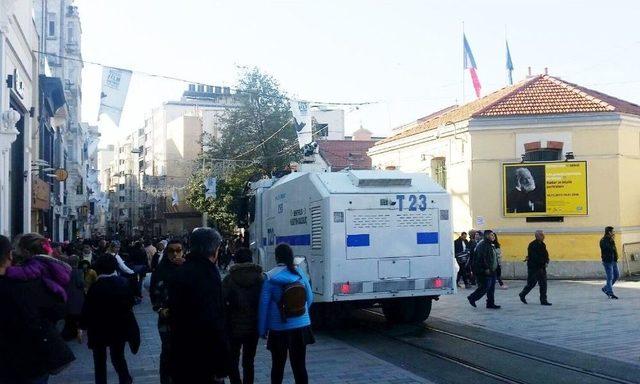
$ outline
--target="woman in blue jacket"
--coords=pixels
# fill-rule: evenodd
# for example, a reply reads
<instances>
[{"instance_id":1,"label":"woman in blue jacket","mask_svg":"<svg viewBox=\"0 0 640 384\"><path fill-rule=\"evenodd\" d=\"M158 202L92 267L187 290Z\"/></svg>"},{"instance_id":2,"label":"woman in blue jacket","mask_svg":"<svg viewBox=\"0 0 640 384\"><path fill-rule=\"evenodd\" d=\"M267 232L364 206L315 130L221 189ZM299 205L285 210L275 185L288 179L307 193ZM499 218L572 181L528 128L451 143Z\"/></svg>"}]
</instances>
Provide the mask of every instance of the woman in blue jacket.
<instances>
[{"instance_id":1,"label":"woman in blue jacket","mask_svg":"<svg viewBox=\"0 0 640 384\"><path fill-rule=\"evenodd\" d=\"M259 333L263 338L268 336L267 348L272 354L271 384L282 384L285 365L288 353L296 384L308 384L308 378L306 367L306 345L313 344L315 340L311 328L311 323L309 315L309 308L312 303L313 297L309 281L303 271L294 265L294 256L291 247L286 244L279 244L275 250L275 255L277 266L268 272L262 288L259 312ZM304 313L295 317L285 317L281 312L280 305L285 289L293 285L298 284L303 285L306 292L306 300Z\"/></svg>"}]
</instances>

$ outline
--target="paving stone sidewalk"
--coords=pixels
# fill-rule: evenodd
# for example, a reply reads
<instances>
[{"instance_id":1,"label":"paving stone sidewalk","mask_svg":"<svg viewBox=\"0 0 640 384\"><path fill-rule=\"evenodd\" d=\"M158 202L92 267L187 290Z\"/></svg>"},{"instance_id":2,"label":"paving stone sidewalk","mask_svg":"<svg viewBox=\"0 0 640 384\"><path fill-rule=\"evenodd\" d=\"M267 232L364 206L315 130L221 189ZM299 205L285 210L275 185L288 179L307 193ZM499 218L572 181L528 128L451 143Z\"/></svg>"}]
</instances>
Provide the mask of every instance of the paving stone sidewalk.
<instances>
[{"instance_id":1,"label":"paving stone sidewalk","mask_svg":"<svg viewBox=\"0 0 640 384\"><path fill-rule=\"evenodd\" d=\"M548 288L548 297L553 306L544 308L539 302L539 291L537 286L527 297L528 305L524 305L519 301L518 294L525 285L525 281L505 281L509 288L505 290L496 289L496 303L503 306L501 310L487 310L483 299L477 302L478 308L472 308L466 298L473 290L459 289L457 295L444 297L433 304L431 316L439 319L462 323L570 349L640 365L640 281L620 281L613 287L620 300L609 300L601 290L604 281L566 281L550 280Z\"/></svg>"},{"instance_id":2,"label":"paving stone sidewalk","mask_svg":"<svg viewBox=\"0 0 640 384\"><path fill-rule=\"evenodd\" d=\"M316 335L317 342L307 349L307 366L311 383L334 384L342 383L355 384L394 384L429 383L429 382L403 369L386 362L320 333ZM135 383L142 384L159 383L158 369L160 349L160 342L156 326L156 315L152 312L147 298L143 303L136 307L136 315L141 329L142 345L137 355L131 355L127 349L127 360ZM62 373L51 378L50 384L93 384L93 367L91 351L87 348L86 341L82 345L75 342L69 343L78 359ZM255 363L256 373L256 384L269 384L269 379L271 359L265 341L261 341ZM117 377L108 361L109 373L109 383L117 383ZM285 372L285 383L294 383L288 363Z\"/></svg>"}]
</instances>

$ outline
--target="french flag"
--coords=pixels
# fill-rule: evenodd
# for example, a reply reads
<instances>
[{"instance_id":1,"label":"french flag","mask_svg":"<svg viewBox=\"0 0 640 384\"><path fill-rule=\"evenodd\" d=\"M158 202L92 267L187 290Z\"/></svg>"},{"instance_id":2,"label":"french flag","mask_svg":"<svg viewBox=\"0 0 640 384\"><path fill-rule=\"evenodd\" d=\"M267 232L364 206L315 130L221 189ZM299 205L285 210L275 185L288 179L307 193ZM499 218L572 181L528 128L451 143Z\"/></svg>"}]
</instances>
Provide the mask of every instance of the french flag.
<instances>
[{"instance_id":1,"label":"french flag","mask_svg":"<svg viewBox=\"0 0 640 384\"><path fill-rule=\"evenodd\" d=\"M463 33L464 58L464 69L469 69L470 74L475 91L477 97L480 98L481 90L481 85L477 73L477 68L475 60L466 36Z\"/></svg>"}]
</instances>

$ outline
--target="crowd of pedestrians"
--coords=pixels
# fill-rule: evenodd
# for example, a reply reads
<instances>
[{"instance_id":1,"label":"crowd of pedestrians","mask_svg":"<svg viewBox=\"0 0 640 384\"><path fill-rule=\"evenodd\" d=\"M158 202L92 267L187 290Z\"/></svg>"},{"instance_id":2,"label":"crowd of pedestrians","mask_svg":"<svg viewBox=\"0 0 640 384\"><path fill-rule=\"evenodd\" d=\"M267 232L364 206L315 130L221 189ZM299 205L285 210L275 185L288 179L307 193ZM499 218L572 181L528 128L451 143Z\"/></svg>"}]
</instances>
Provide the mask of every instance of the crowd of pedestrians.
<instances>
[{"instance_id":1,"label":"crowd of pedestrians","mask_svg":"<svg viewBox=\"0 0 640 384\"><path fill-rule=\"evenodd\" d=\"M147 281L151 304L158 317L157 326L161 342L160 379L161 384L222 383L228 377L232 384L248 384L254 381L254 362L260 338L264 338L272 357L271 382L281 384L288 359L296 383L307 383L306 348L315 341L308 312L314 298L308 278L294 263L294 251L286 244L276 245L275 252L276 267L268 271L253 262L253 256L242 239L227 241L213 228L197 228L186 238L143 240L92 239L65 244L53 243L35 232L21 235L12 240L0 235L0 384L45 384L50 376L59 373L76 359L66 342L84 342L85 337L93 358L96 384L107 383L107 354L122 384L134 383L125 356L127 346L135 355L142 341L134 309L143 299L143 288ZM471 230L455 240L454 247L459 268L457 283L474 290L467 298L472 307L485 295L487 309L500 309L495 300L495 286L507 288L501 278L502 248L496 233L490 230L480 231ZM527 284L519 294L520 300L527 305L526 297L538 284L541 305L552 305L547 299L547 267L550 261L543 231L537 231L527 250ZM607 226L599 245L607 282L601 289L610 299L615 299L614 286L619 277L614 229Z\"/></svg>"},{"instance_id":2,"label":"crowd of pedestrians","mask_svg":"<svg viewBox=\"0 0 640 384\"><path fill-rule=\"evenodd\" d=\"M75 357L66 342L85 342L93 356L95 383L107 384L107 358L108 354L121 384L134 383L125 356L127 347L136 355L141 345L140 331L133 308L143 300L143 288L147 280L152 309L158 314L158 330L161 342L160 383L222 383L228 377L231 383L254 383L254 360L260 338L265 338L272 357L272 383L282 383L287 357L290 361L296 383L307 383L306 346L314 342L309 313L312 297L309 281L304 272L294 265L293 250L286 244L277 245L275 252L276 268L266 272L253 262L253 255L240 238L225 242L214 228L197 228L188 237L163 240L88 240L56 245L39 234L24 234L11 241L0 235L0 384L43 384L74 361ZM223 279L219 267L228 270Z\"/></svg>"},{"instance_id":3,"label":"crowd of pedestrians","mask_svg":"<svg viewBox=\"0 0 640 384\"><path fill-rule=\"evenodd\" d=\"M475 289L467 298L470 305L477 308L476 302L486 295L486 309L501 309L495 302L495 289L497 284L504 289L508 288L502 279L502 251L497 234L490 230L481 231L469 230L470 241L466 232L462 232L454 242L454 253L458 268L456 283L461 288L461 280L467 290L476 285ZM538 284L540 304L544 306L552 306L547 297L547 270L550 260L549 254L545 242L545 233L541 230L537 230L534 235L534 240L529 243L525 260L527 268L527 282L522 291L518 293L521 303L528 304L526 297ZM618 255L615 242L614 228L608 225L604 231L604 235L599 243L601 258L606 277L606 283L601 290L611 299L618 299L613 290L613 286L619 278L618 261Z\"/></svg>"}]
</instances>

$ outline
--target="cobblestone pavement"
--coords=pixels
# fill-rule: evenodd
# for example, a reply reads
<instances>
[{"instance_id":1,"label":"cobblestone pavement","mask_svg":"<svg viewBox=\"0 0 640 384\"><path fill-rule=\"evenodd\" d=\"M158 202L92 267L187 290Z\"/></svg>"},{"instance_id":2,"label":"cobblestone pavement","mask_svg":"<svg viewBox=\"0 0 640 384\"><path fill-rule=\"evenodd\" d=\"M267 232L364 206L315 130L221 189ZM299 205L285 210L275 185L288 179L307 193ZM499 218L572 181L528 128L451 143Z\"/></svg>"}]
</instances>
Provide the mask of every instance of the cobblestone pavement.
<instances>
[{"instance_id":1,"label":"cobblestone pavement","mask_svg":"<svg viewBox=\"0 0 640 384\"><path fill-rule=\"evenodd\" d=\"M549 281L549 300L553 303L552 307L539 306L537 287L528 296L528 305L521 304L517 295L524 285L524 281L507 281L509 289L496 291L496 301L503 308L495 311L485 309L483 300L478 302L478 308L471 308L465 298L472 290L460 289L456 295L444 297L434 303L431 316L442 320L462 323L532 340L640 365L640 334L637 330L640 317L640 281L619 282L615 288L620 300L610 300L600 290L603 281ZM317 343L308 348L308 368L311 383L425 383L426 381L401 368L379 359L321 333L317 335ZM136 383L158 383L158 362L160 343L156 328L156 316L146 301L136 308L136 315L140 324L143 340L140 352L136 355L127 354L130 369ZM93 383L93 372L91 354L86 345L70 342L77 359L66 371L51 379L52 384ZM256 383L269 383L270 355L261 341L256 359ZM287 366L285 383L293 383L290 370ZM117 382L115 374L110 366L109 383Z\"/></svg>"},{"instance_id":2,"label":"cobblestone pavement","mask_svg":"<svg viewBox=\"0 0 640 384\"><path fill-rule=\"evenodd\" d=\"M640 281L621 281L613 287L620 300L610 300L601 291L603 281L563 281L549 280L548 297L553 306L545 307L539 305L539 291L537 287L527 296L528 306L519 301L518 294L526 283L522 281L505 281L509 288L505 290L496 289L496 303L503 306L501 310L486 310L483 299L477 303L478 308L472 308L465 298L473 291L460 288L457 295L444 297L433 305L431 316L439 319L462 323L541 342L640 365L640 333L638 329L640 322Z\"/></svg>"},{"instance_id":3,"label":"cobblestone pavement","mask_svg":"<svg viewBox=\"0 0 640 384\"><path fill-rule=\"evenodd\" d=\"M307 365L311 383L384 384L427 383L429 382L407 371L322 334L316 334L316 343L308 348ZM158 369L160 348L160 342L156 326L156 316L151 309L146 298L144 303L136 307L136 314L141 330L142 344L137 355L131 355L127 349L127 360L135 383L144 384L159 383ZM86 384L93 383L93 367L91 351L87 348L85 344L70 342L77 359L70 367L49 381L53 384ZM256 384L268 383L271 363L270 355L266 348L266 342L261 341L256 359ZM109 383L117 383L117 377L109 363ZM294 383L288 364L285 373L285 383Z\"/></svg>"}]
</instances>

